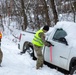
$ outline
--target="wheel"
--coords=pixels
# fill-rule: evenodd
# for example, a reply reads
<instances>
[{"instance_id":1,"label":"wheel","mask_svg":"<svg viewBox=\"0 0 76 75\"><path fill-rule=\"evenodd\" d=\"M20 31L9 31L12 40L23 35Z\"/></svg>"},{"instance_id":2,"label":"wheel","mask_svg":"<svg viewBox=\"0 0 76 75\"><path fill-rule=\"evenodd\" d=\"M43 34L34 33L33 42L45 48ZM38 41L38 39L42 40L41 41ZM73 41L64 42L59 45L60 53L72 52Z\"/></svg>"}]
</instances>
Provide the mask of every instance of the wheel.
<instances>
[{"instance_id":1,"label":"wheel","mask_svg":"<svg viewBox=\"0 0 76 75\"><path fill-rule=\"evenodd\" d=\"M32 48L30 46L30 42L26 41L23 46L23 51L21 52L25 53L27 51L29 54L32 53Z\"/></svg>"},{"instance_id":2,"label":"wheel","mask_svg":"<svg viewBox=\"0 0 76 75\"><path fill-rule=\"evenodd\" d=\"M36 57L34 55L34 51L33 44L30 42L26 41L23 46L23 50L22 53L25 53L27 51L33 59L34 60L36 60Z\"/></svg>"},{"instance_id":3,"label":"wheel","mask_svg":"<svg viewBox=\"0 0 76 75\"><path fill-rule=\"evenodd\" d=\"M76 66L74 66L71 70L70 74L72 75L76 75Z\"/></svg>"},{"instance_id":4,"label":"wheel","mask_svg":"<svg viewBox=\"0 0 76 75\"><path fill-rule=\"evenodd\" d=\"M25 45L25 43L24 42L22 53L24 53L28 50L27 49Z\"/></svg>"},{"instance_id":5,"label":"wheel","mask_svg":"<svg viewBox=\"0 0 76 75\"><path fill-rule=\"evenodd\" d=\"M23 54L26 53L27 49L28 51L29 49L28 41L26 41L23 45L23 50L19 53Z\"/></svg>"}]
</instances>

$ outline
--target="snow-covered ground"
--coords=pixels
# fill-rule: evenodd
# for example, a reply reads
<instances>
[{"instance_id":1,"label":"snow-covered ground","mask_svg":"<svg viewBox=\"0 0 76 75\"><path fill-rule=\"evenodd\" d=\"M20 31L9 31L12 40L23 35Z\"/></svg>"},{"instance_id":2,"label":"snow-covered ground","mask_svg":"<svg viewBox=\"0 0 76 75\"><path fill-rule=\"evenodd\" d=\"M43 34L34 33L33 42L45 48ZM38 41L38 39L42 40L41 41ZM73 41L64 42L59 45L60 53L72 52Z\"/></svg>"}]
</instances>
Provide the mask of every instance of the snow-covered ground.
<instances>
[{"instance_id":1,"label":"snow-covered ground","mask_svg":"<svg viewBox=\"0 0 76 75\"><path fill-rule=\"evenodd\" d=\"M40 70L36 70L35 65L36 65L36 61L34 60L32 60L32 59L28 53L26 53L22 55L19 54L20 50L17 48L17 44L13 42L11 38L9 37L13 37L11 35L7 36L9 35L5 36L3 36L2 41L2 46L1 47L3 52L3 56L2 67L0 67L0 75L64 75L62 73L54 69L49 68L47 65L44 65L43 68L38 69Z\"/></svg>"}]
</instances>

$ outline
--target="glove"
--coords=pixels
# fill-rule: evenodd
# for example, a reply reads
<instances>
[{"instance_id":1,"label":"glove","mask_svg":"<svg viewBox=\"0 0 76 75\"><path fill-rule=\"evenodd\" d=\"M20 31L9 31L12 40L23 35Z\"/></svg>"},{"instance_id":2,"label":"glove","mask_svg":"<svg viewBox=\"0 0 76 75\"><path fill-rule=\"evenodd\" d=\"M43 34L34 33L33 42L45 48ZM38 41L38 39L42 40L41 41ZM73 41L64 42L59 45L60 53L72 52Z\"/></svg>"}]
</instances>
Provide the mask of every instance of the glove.
<instances>
[{"instance_id":1,"label":"glove","mask_svg":"<svg viewBox=\"0 0 76 75\"><path fill-rule=\"evenodd\" d=\"M51 46L55 46L48 41L45 42L47 42L47 46L50 47Z\"/></svg>"}]
</instances>

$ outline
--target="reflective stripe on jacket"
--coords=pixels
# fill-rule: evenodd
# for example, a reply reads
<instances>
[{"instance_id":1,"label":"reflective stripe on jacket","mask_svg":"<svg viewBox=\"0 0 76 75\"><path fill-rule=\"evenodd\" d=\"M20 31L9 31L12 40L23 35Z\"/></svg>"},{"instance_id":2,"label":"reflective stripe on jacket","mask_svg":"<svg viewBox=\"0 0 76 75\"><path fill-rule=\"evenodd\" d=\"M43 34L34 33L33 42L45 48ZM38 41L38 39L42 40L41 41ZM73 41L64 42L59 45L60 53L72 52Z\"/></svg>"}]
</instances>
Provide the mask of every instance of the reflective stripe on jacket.
<instances>
[{"instance_id":1,"label":"reflective stripe on jacket","mask_svg":"<svg viewBox=\"0 0 76 75\"><path fill-rule=\"evenodd\" d=\"M0 40L2 37L2 33L0 31Z\"/></svg>"},{"instance_id":2,"label":"reflective stripe on jacket","mask_svg":"<svg viewBox=\"0 0 76 75\"><path fill-rule=\"evenodd\" d=\"M41 46L42 47L44 45L41 38L39 37L39 33L43 32L44 31L40 30L39 31L38 30L34 36L34 39L32 41L33 44L37 46Z\"/></svg>"}]
</instances>

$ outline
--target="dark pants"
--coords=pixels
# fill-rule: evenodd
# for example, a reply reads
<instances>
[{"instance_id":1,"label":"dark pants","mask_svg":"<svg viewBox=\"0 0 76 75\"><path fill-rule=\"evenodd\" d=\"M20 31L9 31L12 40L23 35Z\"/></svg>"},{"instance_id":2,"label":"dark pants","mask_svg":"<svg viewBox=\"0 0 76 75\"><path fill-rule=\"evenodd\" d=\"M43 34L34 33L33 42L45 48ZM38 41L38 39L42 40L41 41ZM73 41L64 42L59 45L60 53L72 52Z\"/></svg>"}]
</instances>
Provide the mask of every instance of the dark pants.
<instances>
[{"instance_id":1,"label":"dark pants","mask_svg":"<svg viewBox=\"0 0 76 75\"><path fill-rule=\"evenodd\" d=\"M3 56L3 52L1 50L1 38L0 41L0 64L1 66Z\"/></svg>"},{"instance_id":2,"label":"dark pants","mask_svg":"<svg viewBox=\"0 0 76 75\"><path fill-rule=\"evenodd\" d=\"M1 38L0 41L1 43Z\"/></svg>"},{"instance_id":3,"label":"dark pants","mask_svg":"<svg viewBox=\"0 0 76 75\"><path fill-rule=\"evenodd\" d=\"M1 51L1 47L0 50L0 64L1 66L3 56L3 52Z\"/></svg>"}]
</instances>

